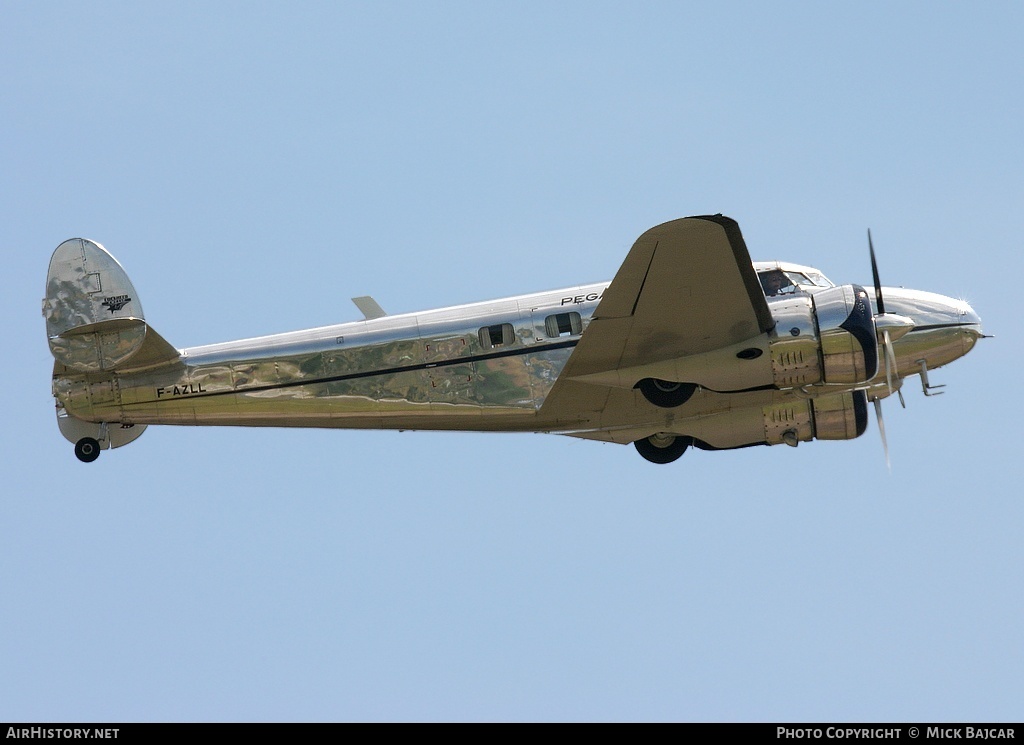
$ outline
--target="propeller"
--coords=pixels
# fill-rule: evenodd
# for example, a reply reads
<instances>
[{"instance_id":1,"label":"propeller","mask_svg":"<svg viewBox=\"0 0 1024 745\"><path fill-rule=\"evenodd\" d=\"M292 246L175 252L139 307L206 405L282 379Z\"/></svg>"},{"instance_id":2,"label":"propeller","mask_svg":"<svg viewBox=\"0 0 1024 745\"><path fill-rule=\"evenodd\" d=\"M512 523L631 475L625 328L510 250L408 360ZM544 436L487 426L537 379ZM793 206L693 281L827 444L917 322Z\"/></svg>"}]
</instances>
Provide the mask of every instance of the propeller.
<instances>
[{"instance_id":1,"label":"propeller","mask_svg":"<svg viewBox=\"0 0 1024 745\"><path fill-rule=\"evenodd\" d=\"M915 327L912 319L898 314L886 313L876 257L870 228L868 234L869 248L875 292L876 304L876 312L874 319L877 337L882 347L885 366L887 390L890 395L894 392L892 380L895 376L898 380L898 371L893 342L900 338ZM900 392L901 403L905 409L905 403Z\"/></svg>"},{"instance_id":2,"label":"propeller","mask_svg":"<svg viewBox=\"0 0 1024 745\"><path fill-rule=\"evenodd\" d=\"M875 289L876 311L874 318L876 337L881 345L885 367L886 385L889 396L894 392L893 383L894 376L899 382L899 373L893 343L914 328L913 320L905 316L886 312L877 262L870 229L868 229L868 238L873 280ZM880 435L884 449L887 467L891 471L891 465L885 432L882 410L881 399L876 397L873 401ZM907 407L898 384L896 390L902 407Z\"/></svg>"},{"instance_id":3,"label":"propeller","mask_svg":"<svg viewBox=\"0 0 1024 745\"><path fill-rule=\"evenodd\" d=\"M884 425L884 421L882 413L881 399L875 398L873 402L875 410L879 432L883 447L887 468L891 474L891 465Z\"/></svg>"},{"instance_id":4,"label":"propeller","mask_svg":"<svg viewBox=\"0 0 1024 745\"><path fill-rule=\"evenodd\" d=\"M868 236L870 257L871 261L873 278L875 289L877 312L879 316L885 314L883 297L876 258L870 228L867 231Z\"/></svg>"}]
</instances>

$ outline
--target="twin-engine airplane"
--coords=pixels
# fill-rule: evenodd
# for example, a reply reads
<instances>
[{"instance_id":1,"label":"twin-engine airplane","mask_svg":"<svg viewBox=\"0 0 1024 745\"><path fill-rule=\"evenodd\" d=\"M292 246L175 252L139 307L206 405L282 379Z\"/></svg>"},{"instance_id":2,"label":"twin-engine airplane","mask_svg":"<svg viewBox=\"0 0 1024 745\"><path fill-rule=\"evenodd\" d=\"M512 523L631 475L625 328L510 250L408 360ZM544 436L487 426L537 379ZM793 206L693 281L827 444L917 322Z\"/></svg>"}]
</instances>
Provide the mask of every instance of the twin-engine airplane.
<instances>
[{"instance_id":1,"label":"twin-engine airplane","mask_svg":"<svg viewBox=\"0 0 1024 745\"><path fill-rule=\"evenodd\" d=\"M672 463L691 445L708 450L856 438L866 430L868 400L874 401L883 439L880 400L899 390L905 377L919 374L926 396L932 392L927 373L966 354L983 335L979 316L964 301L920 291L881 287L872 247L874 298L859 284L836 286L815 269L779 262L753 264L736 221L716 215L676 219L648 230L635 243L613 281L431 311L388 316L371 297L353 299L366 318L339 325L185 349L174 348L147 324L135 289L119 263L99 243L75 238L59 245L50 262L43 312L55 365L52 379L59 426L82 462L134 441L151 424L544 432L633 445L644 458L655 463Z\"/></svg>"}]
</instances>

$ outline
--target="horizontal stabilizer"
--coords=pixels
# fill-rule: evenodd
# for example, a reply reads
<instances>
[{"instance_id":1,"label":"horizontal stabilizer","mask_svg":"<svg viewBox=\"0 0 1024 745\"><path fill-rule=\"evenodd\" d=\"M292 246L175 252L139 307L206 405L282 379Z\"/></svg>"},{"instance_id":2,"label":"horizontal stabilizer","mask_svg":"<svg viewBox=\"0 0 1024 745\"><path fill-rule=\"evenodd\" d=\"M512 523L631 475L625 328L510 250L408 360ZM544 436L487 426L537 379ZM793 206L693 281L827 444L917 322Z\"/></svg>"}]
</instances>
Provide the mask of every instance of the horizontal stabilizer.
<instances>
[{"instance_id":1,"label":"horizontal stabilizer","mask_svg":"<svg viewBox=\"0 0 1024 745\"><path fill-rule=\"evenodd\" d=\"M123 363L116 366L117 371L136 370L158 366L178 361L180 357L179 351L171 345L151 327L147 325L145 338L136 353Z\"/></svg>"}]
</instances>

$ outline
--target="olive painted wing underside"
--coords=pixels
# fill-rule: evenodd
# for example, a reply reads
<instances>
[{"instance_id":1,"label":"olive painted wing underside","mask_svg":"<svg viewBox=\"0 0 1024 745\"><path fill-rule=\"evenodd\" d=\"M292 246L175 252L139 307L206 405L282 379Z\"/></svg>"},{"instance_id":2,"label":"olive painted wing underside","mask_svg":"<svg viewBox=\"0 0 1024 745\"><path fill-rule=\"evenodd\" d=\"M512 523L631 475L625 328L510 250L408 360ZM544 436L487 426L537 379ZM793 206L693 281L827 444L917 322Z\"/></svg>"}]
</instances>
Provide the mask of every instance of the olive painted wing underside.
<instances>
[{"instance_id":1,"label":"olive painted wing underside","mask_svg":"<svg viewBox=\"0 0 1024 745\"><path fill-rule=\"evenodd\" d=\"M716 215L677 219L652 228L638 238L604 294L590 322L539 413L541 417L567 423L590 421L608 406L611 398L619 398L652 370L679 360L708 359L710 354L758 338L773 327L773 320L737 222L727 217Z\"/></svg>"}]
</instances>

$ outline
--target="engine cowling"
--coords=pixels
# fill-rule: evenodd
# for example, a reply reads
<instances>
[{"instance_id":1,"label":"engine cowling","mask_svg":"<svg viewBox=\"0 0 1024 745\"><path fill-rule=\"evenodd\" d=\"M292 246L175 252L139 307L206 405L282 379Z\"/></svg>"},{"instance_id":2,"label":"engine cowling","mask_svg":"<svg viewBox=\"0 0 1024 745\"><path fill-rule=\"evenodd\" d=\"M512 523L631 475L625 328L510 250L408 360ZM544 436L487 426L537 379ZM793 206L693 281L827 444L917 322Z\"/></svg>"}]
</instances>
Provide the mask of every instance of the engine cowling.
<instances>
[{"instance_id":1,"label":"engine cowling","mask_svg":"<svg viewBox=\"0 0 1024 745\"><path fill-rule=\"evenodd\" d=\"M768 445L783 444L795 446L799 443L814 439L825 440L852 440L863 434L867 427L868 415L866 391L858 390L820 396L813 399L795 398L767 406L763 408L765 440Z\"/></svg>"},{"instance_id":2,"label":"engine cowling","mask_svg":"<svg viewBox=\"0 0 1024 745\"><path fill-rule=\"evenodd\" d=\"M771 333L770 350L774 383L779 389L819 384L855 384L867 382L876 375L878 368L878 347L874 319L866 290L857 284L819 290L812 295L802 293L773 300L770 306L776 325Z\"/></svg>"},{"instance_id":3,"label":"engine cowling","mask_svg":"<svg viewBox=\"0 0 1024 745\"><path fill-rule=\"evenodd\" d=\"M863 389L849 392L819 397L814 399L812 404L816 439L823 440L847 440L857 438L866 431L868 420L867 394Z\"/></svg>"},{"instance_id":4,"label":"engine cowling","mask_svg":"<svg viewBox=\"0 0 1024 745\"><path fill-rule=\"evenodd\" d=\"M876 375L878 367L878 346L873 316L867 291L860 285L846 285L817 292L813 297L821 344L824 383L865 383Z\"/></svg>"}]
</instances>

